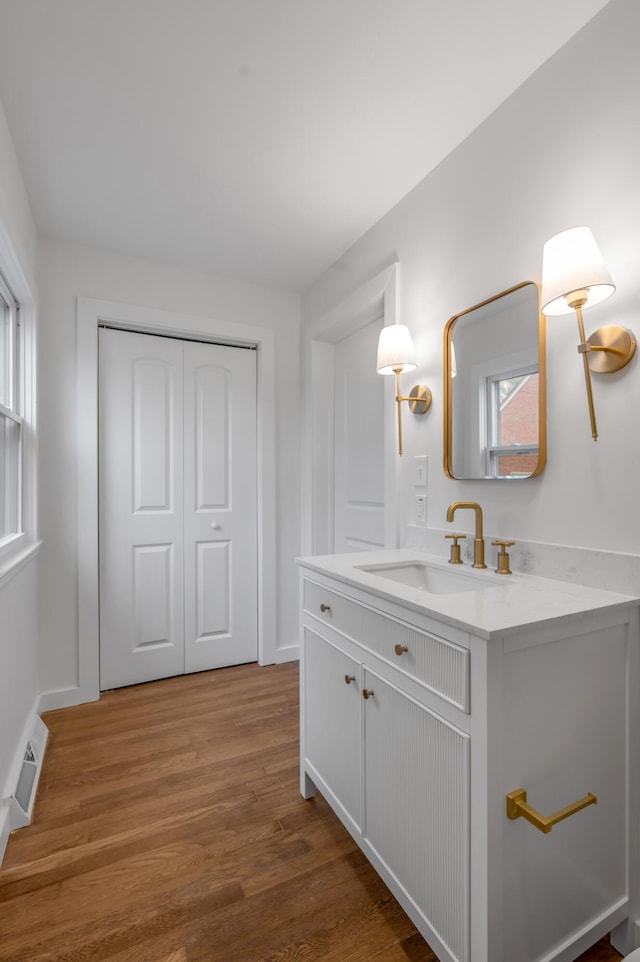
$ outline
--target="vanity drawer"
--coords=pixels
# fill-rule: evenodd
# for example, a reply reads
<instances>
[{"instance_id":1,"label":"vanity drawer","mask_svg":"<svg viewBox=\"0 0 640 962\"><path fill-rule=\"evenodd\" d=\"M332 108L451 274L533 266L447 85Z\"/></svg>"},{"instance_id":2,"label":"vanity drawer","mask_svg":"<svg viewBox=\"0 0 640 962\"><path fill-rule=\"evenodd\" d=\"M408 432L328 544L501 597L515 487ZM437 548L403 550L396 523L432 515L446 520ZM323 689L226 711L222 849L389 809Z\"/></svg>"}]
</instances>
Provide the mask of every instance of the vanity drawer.
<instances>
[{"instance_id":1,"label":"vanity drawer","mask_svg":"<svg viewBox=\"0 0 640 962\"><path fill-rule=\"evenodd\" d=\"M362 644L397 669L416 680L466 713L470 713L470 654L469 650L456 645L418 627L389 618L379 613L374 613L379 624L373 626L361 640Z\"/></svg>"},{"instance_id":2,"label":"vanity drawer","mask_svg":"<svg viewBox=\"0 0 640 962\"><path fill-rule=\"evenodd\" d=\"M466 713L470 712L470 654L469 650L439 637L435 634L346 597L316 582L304 579L303 606L306 612L357 643Z\"/></svg>"},{"instance_id":3,"label":"vanity drawer","mask_svg":"<svg viewBox=\"0 0 640 962\"><path fill-rule=\"evenodd\" d=\"M325 622L338 631L353 636L347 628L354 625L354 609L359 610L362 606L325 586L309 579L305 579L303 591L303 607L304 611Z\"/></svg>"}]
</instances>

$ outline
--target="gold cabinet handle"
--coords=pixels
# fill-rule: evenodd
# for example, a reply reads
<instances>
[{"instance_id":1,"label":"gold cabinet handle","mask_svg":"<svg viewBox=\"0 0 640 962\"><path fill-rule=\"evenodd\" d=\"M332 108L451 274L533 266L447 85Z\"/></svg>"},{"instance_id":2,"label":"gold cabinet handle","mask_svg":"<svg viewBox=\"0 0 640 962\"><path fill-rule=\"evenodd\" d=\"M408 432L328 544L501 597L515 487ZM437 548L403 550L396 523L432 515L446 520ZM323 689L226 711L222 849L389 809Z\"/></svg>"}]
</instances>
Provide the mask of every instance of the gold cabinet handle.
<instances>
[{"instance_id":1,"label":"gold cabinet handle","mask_svg":"<svg viewBox=\"0 0 640 962\"><path fill-rule=\"evenodd\" d=\"M352 682L356 680L354 675L345 674L344 679L346 684L348 685Z\"/></svg>"},{"instance_id":2,"label":"gold cabinet handle","mask_svg":"<svg viewBox=\"0 0 640 962\"><path fill-rule=\"evenodd\" d=\"M320 609L324 614L324 612L331 611L331 606L323 603L320 605Z\"/></svg>"},{"instance_id":3,"label":"gold cabinet handle","mask_svg":"<svg viewBox=\"0 0 640 962\"><path fill-rule=\"evenodd\" d=\"M408 651L408 647L404 645L396 644L394 647L394 651L397 656L400 656Z\"/></svg>"},{"instance_id":4,"label":"gold cabinet handle","mask_svg":"<svg viewBox=\"0 0 640 962\"><path fill-rule=\"evenodd\" d=\"M374 696L374 691L369 689L363 689L363 690L362 694L364 699L367 700L372 697Z\"/></svg>"},{"instance_id":5,"label":"gold cabinet handle","mask_svg":"<svg viewBox=\"0 0 640 962\"><path fill-rule=\"evenodd\" d=\"M549 833L554 825L592 804L597 804L597 797L590 793L578 801L569 805L550 816L543 815L527 803L527 792L523 789L519 789L507 794L507 817L513 820L523 817L543 833Z\"/></svg>"}]
</instances>

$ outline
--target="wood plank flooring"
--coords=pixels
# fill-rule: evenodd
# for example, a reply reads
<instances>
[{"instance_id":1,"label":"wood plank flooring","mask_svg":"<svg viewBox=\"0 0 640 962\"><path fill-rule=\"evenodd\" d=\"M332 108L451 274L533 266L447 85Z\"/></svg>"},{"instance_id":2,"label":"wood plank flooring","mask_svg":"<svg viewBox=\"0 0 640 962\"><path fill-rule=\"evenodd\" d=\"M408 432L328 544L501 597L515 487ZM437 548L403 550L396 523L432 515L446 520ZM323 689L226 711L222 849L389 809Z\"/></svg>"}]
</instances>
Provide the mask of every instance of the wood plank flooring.
<instances>
[{"instance_id":1,"label":"wood plank flooring","mask_svg":"<svg viewBox=\"0 0 640 962\"><path fill-rule=\"evenodd\" d=\"M297 664L261 668L251 665L170 679L108 693L95 703L46 714L50 737L32 825L11 835L0 877L0 962L345 962L439 962L321 797L305 802L298 791L298 731ZM621 958L605 940L581 957L581 962L612 962Z\"/></svg>"}]
</instances>

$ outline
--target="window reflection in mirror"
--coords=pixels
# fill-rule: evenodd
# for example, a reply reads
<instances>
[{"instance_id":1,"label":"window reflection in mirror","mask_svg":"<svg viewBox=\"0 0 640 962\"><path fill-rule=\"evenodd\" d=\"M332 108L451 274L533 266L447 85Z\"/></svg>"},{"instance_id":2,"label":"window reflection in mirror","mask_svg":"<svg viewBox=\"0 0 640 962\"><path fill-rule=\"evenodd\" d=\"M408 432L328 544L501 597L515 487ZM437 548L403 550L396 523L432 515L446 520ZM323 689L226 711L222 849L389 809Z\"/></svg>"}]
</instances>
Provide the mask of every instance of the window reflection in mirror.
<instances>
[{"instance_id":1,"label":"window reflection in mirror","mask_svg":"<svg viewBox=\"0 0 640 962\"><path fill-rule=\"evenodd\" d=\"M517 479L535 476L542 471L546 458L545 345L545 320L539 311L538 285L526 281L451 318L445 329L445 472L452 478Z\"/></svg>"}]
</instances>

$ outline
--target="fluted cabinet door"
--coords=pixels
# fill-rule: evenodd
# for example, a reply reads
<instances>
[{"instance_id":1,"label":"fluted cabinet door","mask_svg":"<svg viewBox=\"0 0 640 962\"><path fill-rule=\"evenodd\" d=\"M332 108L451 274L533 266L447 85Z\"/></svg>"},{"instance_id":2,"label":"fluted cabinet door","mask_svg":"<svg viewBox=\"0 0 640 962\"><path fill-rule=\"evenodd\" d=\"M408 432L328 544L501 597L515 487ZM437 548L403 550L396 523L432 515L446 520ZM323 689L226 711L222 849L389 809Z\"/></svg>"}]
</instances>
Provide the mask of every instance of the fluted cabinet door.
<instances>
[{"instance_id":1,"label":"fluted cabinet door","mask_svg":"<svg viewBox=\"0 0 640 962\"><path fill-rule=\"evenodd\" d=\"M361 702L360 665L307 626L304 641L304 757L324 783L323 789L331 792L343 818L352 828L359 830L361 818L361 761L360 732Z\"/></svg>"},{"instance_id":2,"label":"fluted cabinet door","mask_svg":"<svg viewBox=\"0 0 640 962\"><path fill-rule=\"evenodd\" d=\"M364 835L368 843L414 902L428 923L456 960L469 962L469 737L370 671L364 670L363 688L373 693L364 704L364 780L365 814Z\"/></svg>"}]
</instances>

